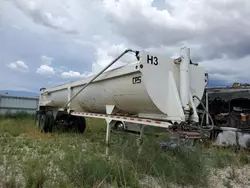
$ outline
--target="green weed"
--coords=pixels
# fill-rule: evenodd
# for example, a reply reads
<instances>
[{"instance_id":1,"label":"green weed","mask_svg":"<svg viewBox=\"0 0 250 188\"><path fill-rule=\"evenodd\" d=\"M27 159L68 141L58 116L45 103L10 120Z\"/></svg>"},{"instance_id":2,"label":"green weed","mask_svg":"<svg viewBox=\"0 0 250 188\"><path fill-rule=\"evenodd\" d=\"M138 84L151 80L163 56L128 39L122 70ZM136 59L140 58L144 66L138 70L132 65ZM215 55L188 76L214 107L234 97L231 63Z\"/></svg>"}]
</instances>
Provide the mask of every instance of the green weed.
<instances>
[{"instance_id":1,"label":"green weed","mask_svg":"<svg viewBox=\"0 0 250 188\"><path fill-rule=\"evenodd\" d=\"M45 170L47 166L47 162L46 161L29 158L23 164L23 171L26 182L26 187L36 188L39 187L43 187L44 184L48 178L45 173Z\"/></svg>"},{"instance_id":2,"label":"green weed","mask_svg":"<svg viewBox=\"0 0 250 188\"><path fill-rule=\"evenodd\" d=\"M55 182L52 187L108 187L112 185L115 187L152 187L152 185L142 185L142 181L149 177L154 179L157 183L163 187L167 187L171 183L183 186L191 185L197 187L206 187L209 174L211 168L223 168L230 165L239 165L249 163L249 158L247 153L242 151L235 153L229 150L205 147L198 145L194 150L190 150L184 147L180 147L164 150L160 148L160 142L168 140L167 136L158 137L150 135L145 136L141 148L138 147L136 141L138 135L127 133L111 133L110 150L109 160L106 159L105 154L106 145L105 144L106 123L102 120L98 120L87 119L87 128L85 133L81 134L62 132L44 133L38 132L35 122L32 118L0 118L0 165L13 164L10 166L17 167L21 170L26 186L27 187L52 186L51 182ZM9 184L10 186L14 185L15 179L10 179ZM4 157L8 162L3 162Z\"/></svg>"},{"instance_id":3,"label":"green weed","mask_svg":"<svg viewBox=\"0 0 250 188\"><path fill-rule=\"evenodd\" d=\"M1 134L6 133L8 133L12 135L13 136L19 136L21 134L26 133L30 133L36 131L35 122L34 120L27 118L28 119L19 118L13 119L9 118L5 118L0 120L0 132Z\"/></svg>"},{"instance_id":4,"label":"green weed","mask_svg":"<svg viewBox=\"0 0 250 188\"><path fill-rule=\"evenodd\" d=\"M138 187L138 182L136 178L135 173L132 166L128 164L125 164L117 160L111 161L107 161L105 158L90 152L84 153L77 150L73 150L68 147L68 151L65 156L62 160L57 160L56 163L60 168L62 172L66 175L70 182L71 182L77 187L93 187L108 183L111 184L116 184L119 186L123 186Z\"/></svg>"}]
</instances>

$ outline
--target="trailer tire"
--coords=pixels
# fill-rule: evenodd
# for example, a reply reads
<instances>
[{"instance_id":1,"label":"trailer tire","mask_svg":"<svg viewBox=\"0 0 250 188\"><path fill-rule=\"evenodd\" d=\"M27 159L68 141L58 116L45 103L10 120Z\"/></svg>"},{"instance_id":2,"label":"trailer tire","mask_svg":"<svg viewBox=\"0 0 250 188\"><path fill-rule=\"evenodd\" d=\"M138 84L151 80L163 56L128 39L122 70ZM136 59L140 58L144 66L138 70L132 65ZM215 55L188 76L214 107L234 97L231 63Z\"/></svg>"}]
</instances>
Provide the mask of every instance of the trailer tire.
<instances>
[{"instance_id":1,"label":"trailer tire","mask_svg":"<svg viewBox=\"0 0 250 188\"><path fill-rule=\"evenodd\" d=\"M84 117L74 116L70 116L70 120L73 124L73 127L77 132L82 133L85 131L86 125L86 121Z\"/></svg>"},{"instance_id":2,"label":"trailer tire","mask_svg":"<svg viewBox=\"0 0 250 188\"><path fill-rule=\"evenodd\" d=\"M48 122L49 120L48 125L48 130L46 131L51 132L52 132L54 124L54 116L52 115L48 115Z\"/></svg>"},{"instance_id":3,"label":"trailer tire","mask_svg":"<svg viewBox=\"0 0 250 188\"><path fill-rule=\"evenodd\" d=\"M41 114L41 116L39 122L39 127L41 132L48 132L50 125L50 119L48 114Z\"/></svg>"},{"instance_id":4,"label":"trailer tire","mask_svg":"<svg viewBox=\"0 0 250 188\"><path fill-rule=\"evenodd\" d=\"M84 132L86 128L86 121L84 117L78 117L78 119L77 128L78 132L83 133L84 133Z\"/></svg>"},{"instance_id":5,"label":"trailer tire","mask_svg":"<svg viewBox=\"0 0 250 188\"><path fill-rule=\"evenodd\" d=\"M117 121L114 126L114 129L117 131L124 132L125 130L125 126L123 122L119 121Z\"/></svg>"},{"instance_id":6,"label":"trailer tire","mask_svg":"<svg viewBox=\"0 0 250 188\"><path fill-rule=\"evenodd\" d=\"M41 114L36 114L36 127L39 128L40 128L40 124Z\"/></svg>"}]
</instances>

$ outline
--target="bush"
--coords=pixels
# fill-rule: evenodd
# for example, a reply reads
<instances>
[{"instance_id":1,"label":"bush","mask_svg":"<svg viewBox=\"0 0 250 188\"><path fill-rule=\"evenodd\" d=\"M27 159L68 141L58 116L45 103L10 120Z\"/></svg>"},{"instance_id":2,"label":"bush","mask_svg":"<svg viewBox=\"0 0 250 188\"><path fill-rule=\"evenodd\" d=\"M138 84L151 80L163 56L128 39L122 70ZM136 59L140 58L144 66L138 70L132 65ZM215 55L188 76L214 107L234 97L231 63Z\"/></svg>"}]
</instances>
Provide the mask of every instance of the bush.
<instances>
[{"instance_id":1,"label":"bush","mask_svg":"<svg viewBox=\"0 0 250 188\"><path fill-rule=\"evenodd\" d=\"M183 185L206 185L206 179L209 171L206 167L205 161L199 150L194 151L188 150L185 148L180 148L170 149L165 152L159 147L158 139L148 137L150 139L145 140L140 153L138 151L136 144L128 140L123 142L125 143L120 148L116 148L116 153L123 156L127 160L134 166L139 174L146 174L154 177L160 179L160 181L165 187L170 182Z\"/></svg>"},{"instance_id":2,"label":"bush","mask_svg":"<svg viewBox=\"0 0 250 188\"><path fill-rule=\"evenodd\" d=\"M59 167L62 172L67 176L68 180L72 183L77 187L82 187L91 188L97 186L101 184L115 184L120 187L121 186L138 187L138 180L134 177L136 177L136 173L131 165L127 164L126 165L118 160L108 161L104 158L93 153L84 153L78 150L67 149L67 152L63 160L56 160L56 163Z\"/></svg>"},{"instance_id":3,"label":"bush","mask_svg":"<svg viewBox=\"0 0 250 188\"><path fill-rule=\"evenodd\" d=\"M16 112L14 112L14 113L9 111L7 112L3 115L1 115L2 118L13 119L24 119L31 118L35 118L35 113L29 113L24 111Z\"/></svg>"}]
</instances>

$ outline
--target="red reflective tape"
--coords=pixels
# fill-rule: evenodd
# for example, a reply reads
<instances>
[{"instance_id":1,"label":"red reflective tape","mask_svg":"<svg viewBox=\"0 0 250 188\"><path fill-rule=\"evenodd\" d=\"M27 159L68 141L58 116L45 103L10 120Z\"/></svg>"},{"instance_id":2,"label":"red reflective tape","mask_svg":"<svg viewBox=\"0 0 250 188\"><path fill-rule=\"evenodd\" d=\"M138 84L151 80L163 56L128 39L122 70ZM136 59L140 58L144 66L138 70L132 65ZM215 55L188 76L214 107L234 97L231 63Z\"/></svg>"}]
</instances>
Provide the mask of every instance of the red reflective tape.
<instances>
[{"instance_id":1,"label":"red reflective tape","mask_svg":"<svg viewBox=\"0 0 250 188\"><path fill-rule=\"evenodd\" d=\"M158 121L154 121L147 119L146 120L142 119L135 118L129 117L118 116L114 115L104 114L88 113L82 112L73 112L73 114L80 115L94 116L101 117L114 118L128 120L136 121L141 122L146 121L144 122L151 123L161 124L164 122Z\"/></svg>"}]
</instances>

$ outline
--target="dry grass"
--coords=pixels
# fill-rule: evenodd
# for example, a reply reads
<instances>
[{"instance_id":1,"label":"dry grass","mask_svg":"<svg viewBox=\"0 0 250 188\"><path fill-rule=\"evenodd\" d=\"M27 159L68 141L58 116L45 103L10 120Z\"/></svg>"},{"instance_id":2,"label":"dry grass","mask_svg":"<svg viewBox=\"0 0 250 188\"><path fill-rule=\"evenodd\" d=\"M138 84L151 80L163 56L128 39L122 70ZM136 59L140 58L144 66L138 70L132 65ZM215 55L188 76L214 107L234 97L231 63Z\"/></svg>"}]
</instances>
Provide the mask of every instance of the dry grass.
<instances>
[{"instance_id":1,"label":"dry grass","mask_svg":"<svg viewBox=\"0 0 250 188\"><path fill-rule=\"evenodd\" d=\"M198 145L194 152L185 150L185 148L163 151L159 146L159 142L168 138L160 137L147 136L142 147L141 153L138 153L138 148L136 144L136 136L124 133L116 134L112 133L111 145L110 160L106 160L105 153L105 121L87 119L87 131L83 134L56 132L48 134L41 133L37 130L34 119L30 117L22 118L23 117L0 118L0 187L104 187L143 187L153 187L153 185L160 187L180 186L211 187L211 171L214 176L214 169L223 169L229 166L234 166L239 168L244 164L248 163L248 156L243 151L236 154L229 150L212 149L208 149Z\"/></svg>"}]
</instances>

